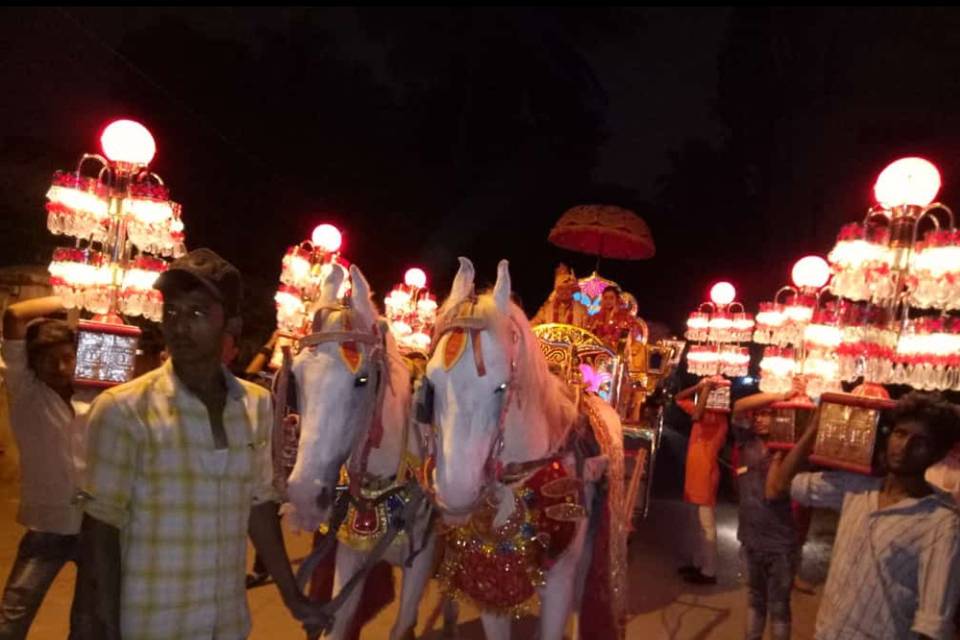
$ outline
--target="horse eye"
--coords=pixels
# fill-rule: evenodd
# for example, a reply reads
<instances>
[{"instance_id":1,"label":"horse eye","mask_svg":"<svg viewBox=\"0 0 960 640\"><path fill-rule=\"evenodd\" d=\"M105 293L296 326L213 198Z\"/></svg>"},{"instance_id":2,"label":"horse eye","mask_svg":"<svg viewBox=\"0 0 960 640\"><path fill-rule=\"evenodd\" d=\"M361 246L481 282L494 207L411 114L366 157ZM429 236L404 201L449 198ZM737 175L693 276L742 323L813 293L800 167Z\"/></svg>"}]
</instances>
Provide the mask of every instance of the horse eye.
<instances>
[{"instance_id":1,"label":"horse eye","mask_svg":"<svg viewBox=\"0 0 960 640\"><path fill-rule=\"evenodd\" d=\"M366 385L368 381L368 377L364 375L360 376L358 376L355 380L355 387L361 387Z\"/></svg>"},{"instance_id":2,"label":"horse eye","mask_svg":"<svg viewBox=\"0 0 960 640\"><path fill-rule=\"evenodd\" d=\"M507 387L507 383L501 383L497 388L494 393L502 393L506 391Z\"/></svg>"}]
</instances>

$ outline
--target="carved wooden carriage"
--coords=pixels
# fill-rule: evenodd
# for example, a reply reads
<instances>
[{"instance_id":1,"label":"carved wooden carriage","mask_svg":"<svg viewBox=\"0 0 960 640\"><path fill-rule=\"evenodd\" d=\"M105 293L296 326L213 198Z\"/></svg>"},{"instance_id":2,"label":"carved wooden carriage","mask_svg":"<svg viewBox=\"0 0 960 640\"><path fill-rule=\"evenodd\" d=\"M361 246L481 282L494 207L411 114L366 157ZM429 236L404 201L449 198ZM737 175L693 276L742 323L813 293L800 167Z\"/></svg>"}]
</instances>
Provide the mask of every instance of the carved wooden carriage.
<instances>
[{"instance_id":1,"label":"carved wooden carriage","mask_svg":"<svg viewBox=\"0 0 960 640\"><path fill-rule=\"evenodd\" d=\"M679 361L684 343L675 341L661 341L654 345L647 344L645 334L638 341L628 340L623 353L617 354L595 335L585 329L565 324L548 323L533 327L541 348L553 372L579 391L586 389L593 391L617 409L623 423L628 467L627 501L638 515L645 516L648 510L652 473L663 427L662 408L658 406L647 406L647 399L662 378L670 374Z\"/></svg>"}]
</instances>

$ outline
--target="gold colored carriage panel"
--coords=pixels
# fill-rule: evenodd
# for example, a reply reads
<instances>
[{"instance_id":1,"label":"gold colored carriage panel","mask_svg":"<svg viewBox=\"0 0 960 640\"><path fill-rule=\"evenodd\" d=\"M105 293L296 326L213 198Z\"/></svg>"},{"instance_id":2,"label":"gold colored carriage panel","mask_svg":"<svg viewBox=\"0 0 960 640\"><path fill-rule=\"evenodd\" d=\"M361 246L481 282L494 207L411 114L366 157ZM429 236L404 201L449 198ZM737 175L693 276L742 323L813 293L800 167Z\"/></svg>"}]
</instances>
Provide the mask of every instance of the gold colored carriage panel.
<instances>
[{"instance_id":1,"label":"gold colored carriage panel","mask_svg":"<svg viewBox=\"0 0 960 640\"><path fill-rule=\"evenodd\" d=\"M574 358L574 348L572 345L552 343L541 339L538 343L551 371L563 379L567 381L571 380Z\"/></svg>"},{"instance_id":2,"label":"gold colored carriage panel","mask_svg":"<svg viewBox=\"0 0 960 640\"><path fill-rule=\"evenodd\" d=\"M573 325L558 323L547 323L534 326L532 329L537 338L542 342L556 343L570 345L576 349L578 354L597 351L610 352L609 348L596 335L585 329Z\"/></svg>"},{"instance_id":3,"label":"gold colored carriage panel","mask_svg":"<svg viewBox=\"0 0 960 640\"><path fill-rule=\"evenodd\" d=\"M613 370L616 364L616 354L611 350L594 334L584 329L571 325L556 323L547 323L533 327L533 332L538 339L539 345L552 371L569 384L579 385L581 381L579 364L588 364L595 370Z\"/></svg>"}]
</instances>

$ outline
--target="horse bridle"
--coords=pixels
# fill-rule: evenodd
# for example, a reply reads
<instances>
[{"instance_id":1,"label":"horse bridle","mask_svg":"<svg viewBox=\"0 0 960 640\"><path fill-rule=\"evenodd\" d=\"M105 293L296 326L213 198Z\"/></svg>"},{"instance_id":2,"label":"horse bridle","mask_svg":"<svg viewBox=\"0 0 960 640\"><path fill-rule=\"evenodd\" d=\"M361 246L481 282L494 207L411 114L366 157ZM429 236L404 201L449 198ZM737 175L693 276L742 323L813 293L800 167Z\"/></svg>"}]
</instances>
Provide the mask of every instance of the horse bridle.
<instances>
[{"instance_id":1,"label":"horse bridle","mask_svg":"<svg viewBox=\"0 0 960 640\"><path fill-rule=\"evenodd\" d=\"M366 431L357 436L349 457L348 468L350 482L348 495L338 488L327 533L299 567L296 578L299 589L303 592L315 569L336 544L337 534L351 503L357 505L368 503L362 496L361 489L371 449L379 445L383 434L382 413L385 390L392 387L387 360L388 355L386 342L389 329L383 321L375 322L369 331L353 329L350 323L356 312L350 307L342 305L324 305L316 309L313 324L313 332L299 341L300 350L328 343L343 344L357 343L373 347L365 353L368 360L368 372L358 374L357 381L364 379L367 387L373 377L374 403L364 402L369 414L360 421ZM405 563L407 567L412 566L413 561L426 547L430 536L425 536L422 547L415 548L413 528L425 497L424 493L414 480L386 492L371 502L376 504L402 491L408 492L408 498L401 512L390 517L386 530L355 572L332 599L322 606L319 613L323 621L318 627L308 629L308 639L313 640L332 628L335 615L356 587L362 584L375 564L381 559L400 531L407 531L410 552ZM341 329L323 331L324 312L341 312ZM401 451L401 462L405 458Z\"/></svg>"},{"instance_id":2,"label":"horse bridle","mask_svg":"<svg viewBox=\"0 0 960 640\"><path fill-rule=\"evenodd\" d=\"M494 437L484 463L484 483L478 495L478 500L483 499L494 485L503 480L503 465L501 459L504 447L506 419L516 391L516 380L521 333L516 323L512 318L508 380L496 389L503 394ZM462 331L469 337L473 353L474 363L479 377L485 377L487 373L481 341L481 332L490 328L488 321L476 312L477 297L472 296L454 307L438 320L433 342L432 358L443 337L456 331ZM429 429L428 434L423 438L427 466L435 458L437 441L439 434L432 406L421 409L420 414ZM429 470L425 468L424 480L428 494L435 495L433 484L429 476ZM432 387L428 386L423 393L432 394ZM464 513L472 512L476 505L471 505ZM423 385L430 385L429 379L424 378ZM461 515L452 511L446 510L449 515Z\"/></svg>"},{"instance_id":3,"label":"horse bridle","mask_svg":"<svg viewBox=\"0 0 960 640\"><path fill-rule=\"evenodd\" d=\"M312 332L298 341L300 350L328 343L334 343L341 346L351 343L367 345L371 348L365 352L367 370L358 374L355 385L369 387L374 395L374 402L365 402L361 405L366 408L359 421L361 428L349 454L347 467L349 474L351 495L359 500L362 481L365 475L370 451L379 445L383 434L382 413L385 391L391 384L386 358L386 328L378 322L373 324L369 330L352 328L356 313L351 307L337 304L319 306L315 311ZM341 312L341 330L322 330L325 313Z\"/></svg>"}]
</instances>

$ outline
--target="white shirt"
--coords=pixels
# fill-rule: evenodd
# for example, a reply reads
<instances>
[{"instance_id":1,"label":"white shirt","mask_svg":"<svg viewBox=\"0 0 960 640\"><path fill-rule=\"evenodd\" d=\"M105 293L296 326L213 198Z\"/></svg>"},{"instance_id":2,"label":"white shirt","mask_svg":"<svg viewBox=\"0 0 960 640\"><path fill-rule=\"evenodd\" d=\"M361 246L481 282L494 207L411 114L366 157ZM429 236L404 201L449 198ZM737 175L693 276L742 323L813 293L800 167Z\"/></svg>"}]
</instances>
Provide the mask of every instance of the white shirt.
<instances>
[{"instance_id":1,"label":"white shirt","mask_svg":"<svg viewBox=\"0 0 960 640\"><path fill-rule=\"evenodd\" d=\"M827 582L816 621L815 639L820 640L878 640L914 638L918 633L937 640L953 640L953 617L960 594L960 517L951 497L938 492L921 498L905 499L881 509L878 500L883 479L842 472L798 474L791 486L791 497L804 505L829 508L841 511Z\"/></svg>"},{"instance_id":2,"label":"white shirt","mask_svg":"<svg viewBox=\"0 0 960 640\"><path fill-rule=\"evenodd\" d=\"M21 495L17 521L31 530L68 535L79 533L82 516L82 508L75 500L85 465L85 415L89 407L89 398L84 394L75 394L69 404L51 388L39 380L27 363L26 344L24 340L2 340L0 367L8 396L11 427L20 452Z\"/></svg>"},{"instance_id":3,"label":"white shirt","mask_svg":"<svg viewBox=\"0 0 960 640\"><path fill-rule=\"evenodd\" d=\"M953 448L944 459L927 469L925 476L926 481L930 484L952 495L955 501L960 505L960 445Z\"/></svg>"}]
</instances>

